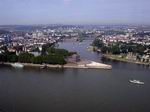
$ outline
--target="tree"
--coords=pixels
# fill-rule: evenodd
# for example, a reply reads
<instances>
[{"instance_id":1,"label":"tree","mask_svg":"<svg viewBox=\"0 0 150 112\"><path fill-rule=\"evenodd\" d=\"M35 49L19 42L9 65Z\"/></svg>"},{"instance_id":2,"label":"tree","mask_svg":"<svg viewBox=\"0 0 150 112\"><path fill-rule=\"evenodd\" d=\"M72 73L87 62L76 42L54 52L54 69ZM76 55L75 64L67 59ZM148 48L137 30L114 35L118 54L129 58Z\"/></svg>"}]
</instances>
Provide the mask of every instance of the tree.
<instances>
[{"instance_id":1,"label":"tree","mask_svg":"<svg viewBox=\"0 0 150 112\"><path fill-rule=\"evenodd\" d=\"M8 50L6 45L5 44L2 48L1 46L1 50L4 50L7 54Z\"/></svg>"},{"instance_id":2,"label":"tree","mask_svg":"<svg viewBox=\"0 0 150 112\"><path fill-rule=\"evenodd\" d=\"M105 44L101 41L103 40L97 39L96 39L93 41L93 45L99 48L103 47L104 45Z\"/></svg>"},{"instance_id":3,"label":"tree","mask_svg":"<svg viewBox=\"0 0 150 112\"><path fill-rule=\"evenodd\" d=\"M145 50L144 46L142 45L137 44L136 49L135 47L135 52L141 54L139 55L143 55L144 54L144 50Z\"/></svg>"},{"instance_id":4,"label":"tree","mask_svg":"<svg viewBox=\"0 0 150 112\"><path fill-rule=\"evenodd\" d=\"M120 46L121 53L122 53L126 54L128 49L127 50L127 46L125 45L121 45L121 48Z\"/></svg>"},{"instance_id":5,"label":"tree","mask_svg":"<svg viewBox=\"0 0 150 112\"><path fill-rule=\"evenodd\" d=\"M18 58L18 61L22 63L31 63L31 59L35 56L33 54L27 53L21 53Z\"/></svg>"},{"instance_id":6,"label":"tree","mask_svg":"<svg viewBox=\"0 0 150 112\"><path fill-rule=\"evenodd\" d=\"M17 62L18 60L18 56L14 54L10 54L12 55L7 55L7 61L10 62Z\"/></svg>"},{"instance_id":7,"label":"tree","mask_svg":"<svg viewBox=\"0 0 150 112\"><path fill-rule=\"evenodd\" d=\"M0 54L0 62L7 62L7 55L5 54Z\"/></svg>"},{"instance_id":8,"label":"tree","mask_svg":"<svg viewBox=\"0 0 150 112\"><path fill-rule=\"evenodd\" d=\"M43 62L43 57L41 56L36 56L38 57L33 57L32 59L32 63L37 64L42 64Z\"/></svg>"},{"instance_id":9,"label":"tree","mask_svg":"<svg viewBox=\"0 0 150 112\"><path fill-rule=\"evenodd\" d=\"M120 54L120 50L118 46L112 46L112 50L111 48L112 52L112 54Z\"/></svg>"},{"instance_id":10,"label":"tree","mask_svg":"<svg viewBox=\"0 0 150 112\"><path fill-rule=\"evenodd\" d=\"M105 54L106 53L108 52L108 47L104 46L101 48L101 52Z\"/></svg>"},{"instance_id":11,"label":"tree","mask_svg":"<svg viewBox=\"0 0 150 112\"><path fill-rule=\"evenodd\" d=\"M42 47L42 53L40 54L45 55L46 55L47 51L47 49L53 46L53 44L49 44L51 43L47 44L44 44Z\"/></svg>"},{"instance_id":12,"label":"tree","mask_svg":"<svg viewBox=\"0 0 150 112\"><path fill-rule=\"evenodd\" d=\"M66 64L66 62L63 56L62 56L55 54L50 54L43 57L43 62L49 64L62 64L60 65Z\"/></svg>"},{"instance_id":13,"label":"tree","mask_svg":"<svg viewBox=\"0 0 150 112\"><path fill-rule=\"evenodd\" d=\"M48 48L50 49L47 50L48 54L54 54L66 57L69 56L69 52L67 50L63 49L62 49Z\"/></svg>"}]
</instances>

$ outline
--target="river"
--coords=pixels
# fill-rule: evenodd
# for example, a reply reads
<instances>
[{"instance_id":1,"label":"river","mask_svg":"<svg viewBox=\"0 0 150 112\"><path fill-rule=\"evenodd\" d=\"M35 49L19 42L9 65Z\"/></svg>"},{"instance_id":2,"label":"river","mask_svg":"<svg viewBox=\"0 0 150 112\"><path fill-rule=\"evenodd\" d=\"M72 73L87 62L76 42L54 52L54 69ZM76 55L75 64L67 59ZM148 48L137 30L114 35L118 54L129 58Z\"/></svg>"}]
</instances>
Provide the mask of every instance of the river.
<instances>
[{"instance_id":1,"label":"river","mask_svg":"<svg viewBox=\"0 0 150 112\"><path fill-rule=\"evenodd\" d=\"M0 112L149 112L150 110L150 67L145 66L115 61L105 60L107 59L101 59L101 55L96 53L87 51L86 48L91 44L90 40L86 40L81 43L74 42L70 42L60 43L59 48L67 48L68 50L75 51L79 52L81 58L101 62L112 65L113 69L111 70L85 69L54 69L44 70L29 68L19 69L15 69L11 67L4 66L0 66ZM130 78L138 79L146 83L143 85L137 85L129 83Z\"/></svg>"}]
</instances>

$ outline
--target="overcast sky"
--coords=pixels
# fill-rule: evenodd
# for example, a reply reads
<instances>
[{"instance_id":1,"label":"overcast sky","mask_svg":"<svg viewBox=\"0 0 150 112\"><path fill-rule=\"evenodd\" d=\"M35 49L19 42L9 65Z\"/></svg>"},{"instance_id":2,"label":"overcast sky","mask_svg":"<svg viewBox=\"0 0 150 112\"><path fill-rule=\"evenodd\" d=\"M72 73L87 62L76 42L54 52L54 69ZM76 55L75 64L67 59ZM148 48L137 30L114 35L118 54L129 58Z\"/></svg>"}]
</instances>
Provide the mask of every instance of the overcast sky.
<instances>
[{"instance_id":1,"label":"overcast sky","mask_svg":"<svg viewBox=\"0 0 150 112\"><path fill-rule=\"evenodd\" d=\"M19 24L23 25L30 24L150 24L150 0L0 0L0 25L11 24Z\"/></svg>"}]
</instances>

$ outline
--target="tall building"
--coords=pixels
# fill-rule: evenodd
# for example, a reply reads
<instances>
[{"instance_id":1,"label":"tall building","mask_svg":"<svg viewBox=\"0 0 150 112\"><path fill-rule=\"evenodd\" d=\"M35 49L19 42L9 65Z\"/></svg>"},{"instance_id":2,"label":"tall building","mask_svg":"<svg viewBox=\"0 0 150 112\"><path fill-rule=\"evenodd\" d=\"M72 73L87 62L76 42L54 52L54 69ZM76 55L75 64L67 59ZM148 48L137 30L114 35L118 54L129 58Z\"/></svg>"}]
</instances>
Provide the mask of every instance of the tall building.
<instances>
[{"instance_id":1,"label":"tall building","mask_svg":"<svg viewBox=\"0 0 150 112\"><path fill-rule=\"evenodd\" d=\"M11 41L11 35L10 34L6 34L5 36L4 34L4 38L6 43L10 43Z\"/></svg>"}]
</instances>

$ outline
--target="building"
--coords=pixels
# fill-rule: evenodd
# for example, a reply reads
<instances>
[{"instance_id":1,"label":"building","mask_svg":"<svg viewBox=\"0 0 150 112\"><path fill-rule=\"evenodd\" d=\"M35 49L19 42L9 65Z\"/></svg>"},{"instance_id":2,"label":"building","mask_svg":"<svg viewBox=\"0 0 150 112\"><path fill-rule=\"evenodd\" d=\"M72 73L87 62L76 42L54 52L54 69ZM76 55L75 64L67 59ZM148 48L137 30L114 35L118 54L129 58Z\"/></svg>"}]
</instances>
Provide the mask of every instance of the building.
<instances>
[{"instance_id":1,"label":"building","mask_svg":"<svg viewBox=\"0 0 150 112\"><path fill-rule=\"evenodd\" d=\"M68 57L66 61L69 63L76 63L80 61L80 56L77 54L73 54L72 56Z\"/></svg>"}]
</instances>

